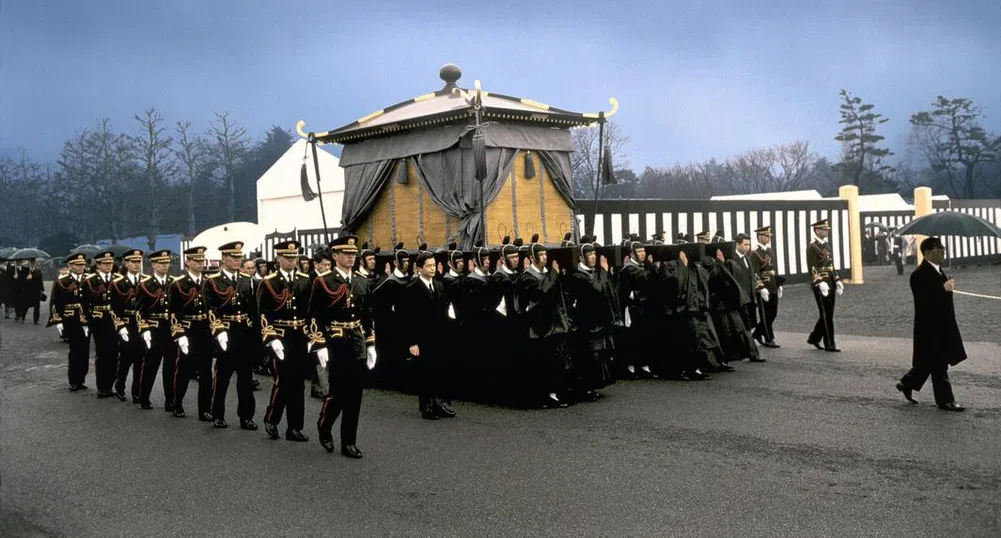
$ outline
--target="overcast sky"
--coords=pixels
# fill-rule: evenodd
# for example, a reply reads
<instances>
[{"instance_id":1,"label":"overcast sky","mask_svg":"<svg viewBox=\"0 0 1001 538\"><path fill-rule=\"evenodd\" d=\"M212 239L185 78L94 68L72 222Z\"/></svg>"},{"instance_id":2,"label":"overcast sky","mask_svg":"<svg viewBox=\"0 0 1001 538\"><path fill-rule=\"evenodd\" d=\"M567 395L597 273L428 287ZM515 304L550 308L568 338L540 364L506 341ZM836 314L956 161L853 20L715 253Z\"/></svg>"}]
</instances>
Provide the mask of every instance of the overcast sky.
<instances>
[{"instance_id":1,"label":"overcast sky","mask_svg":"<svg viewBox=\"0 0 1001 538\"><path fill-rule=\"evenodd\" d=\"M356 0L352 2L0 0L0 154L9 155L22 146L37 160L55 159L65 138L107 116L116 130L134 131L133 115L152 104L171 122L189 120L200 129L207 126L216 111L228 111L257 138L274 123L292 130L300 118L315 132L338 127L385 106L441 88L437 69L449 60L462 67L464 87L480 78L485 90L530 98L573 111L592 112L608 108L608 97L617 97L622 105L615 119L630 138L629 163L634 169L732 155L747 149L806 139L822 155L837 158L838 92L843 87L864 98L890 119L883 133L898 155L906 152L909 114L927 107L937 95L970 97L987 111L986 127L1001 132L1001 4L998 0L798 1L639 2L599 0L470 2Z\"/></svg>"}]
</instances>

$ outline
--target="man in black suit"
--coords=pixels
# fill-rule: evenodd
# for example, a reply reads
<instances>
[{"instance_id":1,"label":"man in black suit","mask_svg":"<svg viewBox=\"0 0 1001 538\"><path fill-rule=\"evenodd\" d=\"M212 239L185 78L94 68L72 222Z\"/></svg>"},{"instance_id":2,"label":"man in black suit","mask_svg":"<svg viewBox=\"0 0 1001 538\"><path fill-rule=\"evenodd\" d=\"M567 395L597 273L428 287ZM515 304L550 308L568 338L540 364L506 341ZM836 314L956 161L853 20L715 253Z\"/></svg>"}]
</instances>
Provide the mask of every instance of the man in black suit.
<instances>
[{"instance_id":1,"label":"man in black suit","mask_svg":"<svg viewBox=\"0 0 1001 538\"><path fill-rule=\"evenodd\" d=\"M967 356L955 316L953 300L954 280L946 275L940 266L945 256L945 246L938 237L930 237L921 242L920 249L925 259L911 275L910 283L915 305L915 316L912 367L895 386L909 402L916 403L912 396L912 391L919 391L930 375L932 380L935 402L940 409L950 411L963 411L964 407L955 403L947 368L964 360Z\"/></svg>"},{"instance_id":2,"label":"man in black suit","mask_svg":"<svg viewBox=\"0 0 1001 538\"><path fill-rule=\"evenodd\" d=\"M38 326L40 319L40 302L45 300L43 274L35 259L30 259L17 270L16 279L19 284L16 289L18 294L16 317L20 320L22 324L26 321L28 310L33 310L33 323Z\"/></svg>"},{"instance_id":3,"label":"man in black suit","mask_svg":"<svg viewBox=\"0 0 1001 538\"><path fill-rule=\"evenodd\" d=\"M431 420L454 417L455 413L445 401L448 372L446 367L447 361L448 304L442 283L434 279L436 262L431 252L423 251L418 254L415 265L418 277L408 284L404 296L403 330L410 355L417 360L419 376L419 407L423 418Z\"/></svg>"}]
</instances>

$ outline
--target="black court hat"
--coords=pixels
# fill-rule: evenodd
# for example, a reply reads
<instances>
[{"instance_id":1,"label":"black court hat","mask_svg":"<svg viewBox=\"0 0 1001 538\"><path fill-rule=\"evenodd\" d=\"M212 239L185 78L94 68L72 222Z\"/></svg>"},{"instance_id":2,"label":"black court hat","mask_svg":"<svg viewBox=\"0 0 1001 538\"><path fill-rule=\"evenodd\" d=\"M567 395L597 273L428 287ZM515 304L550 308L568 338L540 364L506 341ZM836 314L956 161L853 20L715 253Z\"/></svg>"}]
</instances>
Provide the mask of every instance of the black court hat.
<instances>
[{"instance_id":1,"label":"black court hat","mask_svg":"<svg viewBox=\"0 0 1001 538\"><path fill-rule=\"evenodd\" d=\"M228 256L242 258L243 254L242 250L244 243L240 241L232 241L234 242L227 243L217 248L222 255Z\"/></svg>"},{"instance_id":2,"label":"black court hat","mask_svg":"<svg viewBox=\"0 0 1001 538\"><path fill-rule=\"evenodd\" d=\"M153 252L149 254L148 258L150 262L170 262L172 251L165 249Z\"/></svg>"},{"instance_id":3,"label":"black court hat","mask_svg":"<svg viewBox=\"0 0 1001 538\"><path fill-rule=\"evenodd\" d=\"M301 249L301 243L294 240L289 240L278 243L274 245L274 253L279 256L286 257L284 258L298 259Z\"/></svg>"},{"instance_id":4,"label":"black court hat","mask_svg":"<svg viewBox=\"0 0 1001 538\"><path fill-rule=\"evenodd\" d=\"M325 248L319 248L315 251L314 256L314 260L318 262L324 260L328 261L333 262L333 251L329 248L323 247Z\"/></svg>"},{"instance_id":5,"label":"black court hat","mask_svg":"<svg viewBox=\"0 0 1001 538\"><path fill-rule=\"evenodd\" d=\"M358 237L355 235L344 235L336 238L328 243L328 246L332 252L337 252L349 254L358 254Z\"/></svg>"},{"instance_id":6,"label":"black court hat","mask_svg":"<svg viewBox=\"0 0 1001 538\"><path fill-rule=\"evenodd\" d=\"M187 259L197 261L205 259L205 253L208 248L201 246L196 246L185 250L183 253Z\"/></svg>"}]
</instances>

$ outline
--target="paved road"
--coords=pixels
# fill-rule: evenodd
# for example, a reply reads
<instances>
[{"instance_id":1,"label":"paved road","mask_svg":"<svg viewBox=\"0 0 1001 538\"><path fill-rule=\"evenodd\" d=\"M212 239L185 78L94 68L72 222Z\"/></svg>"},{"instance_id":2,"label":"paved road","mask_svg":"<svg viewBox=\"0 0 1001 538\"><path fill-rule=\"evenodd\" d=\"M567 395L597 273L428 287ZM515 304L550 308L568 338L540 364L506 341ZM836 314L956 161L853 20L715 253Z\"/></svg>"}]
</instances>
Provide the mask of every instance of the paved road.
<instances>
[{"instance_id":1,"label":"paved road","mask_svg":"<svg viewBox=\"0 0 1001 538\"><path fill-rule=\"evenodd\" d=\"M910 341L885 337L842 336L843 354L829 354L806 347L804 333L779 333L782 350L767 350L767 364L737 364L738 371L707 382L624 381L610 388L604 400L563 410L523 411L459 403L457 420L429 422L418 419L414 398L381 391L366 392L359 443L366 458L356 462L324 452L314 440L306 444L267 440L262 432L214 429L191 418L178 420L159 410L142 411L131 404L65 391L65 346L43 328L6 324L0 326L2 365L0 536L789 536L1000 536L1001 520L1001 345L967 342L970 359L952 373L958 399L970 409L961 415L941 412L933 406L930 386L917 396L922 405L908 405L892 387L909 362ZM318 402L308 399L307 417L316 417Z\"/></svg>"}]
</instances>

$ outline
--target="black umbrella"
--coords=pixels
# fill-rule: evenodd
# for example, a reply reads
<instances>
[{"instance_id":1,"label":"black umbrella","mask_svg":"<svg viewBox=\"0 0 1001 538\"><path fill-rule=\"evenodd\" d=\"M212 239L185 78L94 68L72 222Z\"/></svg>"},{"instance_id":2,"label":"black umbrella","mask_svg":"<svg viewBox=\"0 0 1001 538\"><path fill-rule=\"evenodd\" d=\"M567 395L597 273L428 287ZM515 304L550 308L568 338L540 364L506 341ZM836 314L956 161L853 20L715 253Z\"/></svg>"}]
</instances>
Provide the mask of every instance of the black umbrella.
<instances>
[{"instance_id":1,"label":"black umbrella","mask_svg":"<svg viewBox=\"0 0 1001 538\"><path fill-rule=\"evenodd\" d=\"M92 257L103 249L97 245L89 244L83 244L85 245L80 245L73 249L69 254L75 254L82 253L88 257Z\"/></svg>"},{"instance_id":2,"label":"black umbrella","mask_svg":"<svg viewBox=\"0 0 1001 538\"><path fill-rule=\"evenodd\" d=\"M877 228L886 231L887 227L883 224L877 221L870 221L864 226L867 228Z\"/></svg>"},{"instance_id":3,"label":"black umbrella","mask_svg":"<svg viewBox=\"0 0 1001 538\"><path fill-rule=\"evenodd\" d=\"M15 251L7 257L12 260L42 259L46 259L50 258L49 254L41 250L33 248L26 248Z\"/></svg>"},{"instance_id":4,"label":"black umbrella","mask_svg":"<svg viewBox=\"0 0 1001 538\"><path fill-rule=\"evenodd\" d=\"M897 235L955 236L968 237L990 236L995 237L1001 237L1001 228L983 219L970 214L950 210L930 214L913 220L898 230Z\"/></svg>"}]
</instances>

